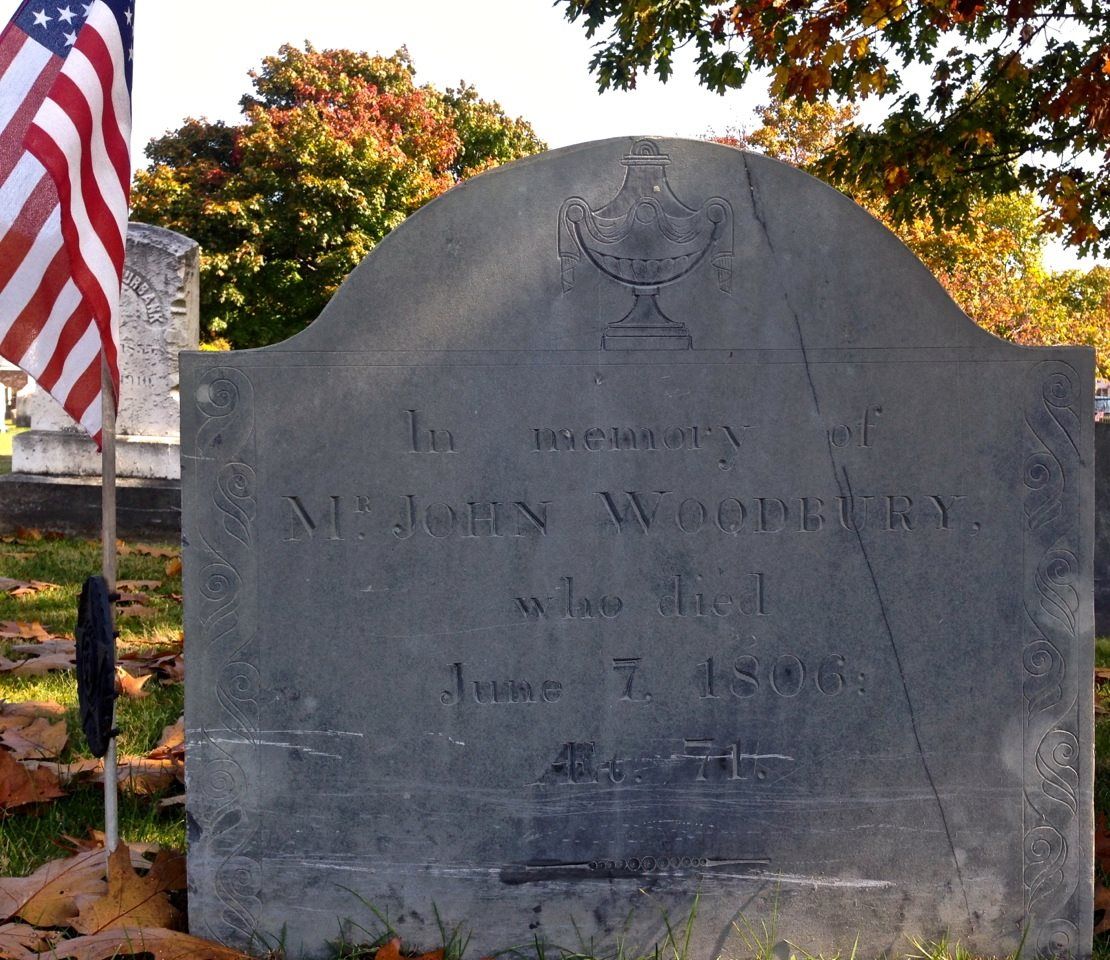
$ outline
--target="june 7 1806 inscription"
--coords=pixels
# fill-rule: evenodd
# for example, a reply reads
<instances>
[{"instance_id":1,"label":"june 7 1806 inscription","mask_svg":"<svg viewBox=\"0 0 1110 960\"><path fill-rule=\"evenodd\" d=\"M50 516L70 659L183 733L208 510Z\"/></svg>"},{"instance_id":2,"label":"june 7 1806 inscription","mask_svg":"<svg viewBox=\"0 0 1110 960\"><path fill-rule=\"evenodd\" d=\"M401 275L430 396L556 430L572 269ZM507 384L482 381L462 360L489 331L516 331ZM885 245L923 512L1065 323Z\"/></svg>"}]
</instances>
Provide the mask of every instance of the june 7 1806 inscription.
<instances>
[{"instance_id":1,"label":"june 7 1806 inscription","mask_svg":"<svg viewBox=\"0 0 1110 960\"><path fill-rule=\"evenodd\" d=\"M292 341L259 351L183 357L184 517L190 672L187 706L192 923L197 931L238 946L284 930L285 944L319 953L340 922L370 926L369 902L416 946L436 939L437 916L472 929L479 952L545 943L581 950L623 940L648 948L697 905L696 956L739 950L745 925L774 917L783 936L811 952L903 950L907 937L950 937L989 954L1032 943L1041 954L1080 956L1090 951L1091 855L1090 523L1092 355L1078 347L1027 351L980 332L898 242L849 201L797 171L723 147L671 141L617 139L556 152L461 185L400 228L352 276L318 321Z\"/></svg>"}]
</instances>

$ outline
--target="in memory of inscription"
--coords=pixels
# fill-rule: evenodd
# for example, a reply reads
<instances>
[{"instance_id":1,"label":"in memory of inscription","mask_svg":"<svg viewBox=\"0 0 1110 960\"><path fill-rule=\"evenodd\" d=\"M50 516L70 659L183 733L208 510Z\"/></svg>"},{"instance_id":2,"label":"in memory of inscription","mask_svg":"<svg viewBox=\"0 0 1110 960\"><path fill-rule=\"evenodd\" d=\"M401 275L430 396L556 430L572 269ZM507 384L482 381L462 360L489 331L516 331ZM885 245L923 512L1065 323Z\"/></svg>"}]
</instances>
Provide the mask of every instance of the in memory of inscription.
<instances>
[{"instance_id":1,"label":"in memory of inscription","mask_svg":"<svg viewBox=\"0 0 1110 960\"><path fill-rule=\"evenodd\" d=\"M1083 957L1090 953L1092 789L1091 580L1091 376L1090 350L1016 348L977 330L894 238L849 201L796 171L718 145L622 139L560 151L476 179L405 223L356 271L318 322L284 345L222 356L187 354L183 362L187 630L197 638L188 702L191 922L198 931L239 946L265 931L323 955L336 916L366 926L365 901L388 913L413 944L435 940L435 914L472 927L479 954L526 944L613 944L647 953L697 903L693 956L739 954L738 924L767 920L809 953L894 953L910 939L954 938L977 953Z\"/></svg>"}]
</instances>

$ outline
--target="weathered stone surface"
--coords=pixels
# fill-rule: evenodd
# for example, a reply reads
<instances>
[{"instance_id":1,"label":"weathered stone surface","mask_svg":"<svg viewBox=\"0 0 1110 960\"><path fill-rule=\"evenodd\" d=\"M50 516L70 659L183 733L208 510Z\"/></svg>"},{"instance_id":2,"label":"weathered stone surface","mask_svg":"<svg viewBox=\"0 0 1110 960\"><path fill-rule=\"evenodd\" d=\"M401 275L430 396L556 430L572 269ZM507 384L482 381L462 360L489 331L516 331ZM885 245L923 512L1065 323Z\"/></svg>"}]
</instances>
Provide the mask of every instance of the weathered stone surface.
<instances>
[{"instance_id":1,"label":"weathered stone surface","mask_svg":"<svg viewBox=\"0 0 1110 960\"><path fill-rule=\"evenodd\" d=\"M739 929L764 922L806 951L867 955L946 935L988 955L1025 948L1079 956L1089 953L1092 898L1092 351L1080 348L1024 349L993 339L967 319L920 264L879 224L841 195L793 169L727 148L696 142L611 140L547 153L458 186L402 225L358 268L311 328L263 351L183 356L183 513L190 668L187 691L190 917L195 931L243 945L256 935L320 953L340 917L371 927L370 904L415 943L439 942L435 916L471 927L475 956L533 941L650 944L698 904L691 957L743 954Z\"/></svg>"},{"instance_id":2,"label":"weathered stone surface","mask_svg":"<svg viewBox=\"0 0 1110 960\"><path fill-rule=\"evenodd\" d=\"M116 467L119 476L147 478L179 478L179 427L178 352L197 348L199 333L199 249L195 241L167 229L134 222L129 224L121 303L120 342L121 397L116 430L121 443ZM39 389L26 402L33 433L16 438L13 451L13 470L28 474L99 476L101 459L92 442L49 395Z\"/></svg>"},{"instance_id":3,"label":"weathered stone surface","mask_svg":"<svg viewBox=\"0 0 1110 960\"><path fill-rule=\"evenodd\" d=\"M1103 421L1095 424L1096 493L1094 595L1096 636L1110 635L1110 421Z\"/></svg>"}]
</instances>

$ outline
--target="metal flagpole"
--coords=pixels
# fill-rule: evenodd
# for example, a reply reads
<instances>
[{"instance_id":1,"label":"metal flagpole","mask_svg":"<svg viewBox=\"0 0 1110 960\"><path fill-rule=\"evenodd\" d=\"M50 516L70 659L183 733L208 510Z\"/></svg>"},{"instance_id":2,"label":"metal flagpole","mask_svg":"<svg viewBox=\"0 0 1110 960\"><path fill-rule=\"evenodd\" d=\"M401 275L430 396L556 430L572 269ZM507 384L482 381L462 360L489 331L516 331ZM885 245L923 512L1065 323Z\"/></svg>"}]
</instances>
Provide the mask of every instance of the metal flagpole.
<instances>
[{"instance_id":1,"label":"metal flagpole","mask_svg":"<svg viewBox=\"0 0 1110 960\"><path fill-rule=\"evenodd\" d=\"M116 508L116 421L114 387L106 359L102 351L101 358L102 441L102 572L109 596L116 592L117 567ZM106 846L109 854L117 848L119 835L116 738L113 734L110 739L104 761L104 797ZM115 711L113 706L112 729L115 725Z\"/></svg>"}]
</instances>

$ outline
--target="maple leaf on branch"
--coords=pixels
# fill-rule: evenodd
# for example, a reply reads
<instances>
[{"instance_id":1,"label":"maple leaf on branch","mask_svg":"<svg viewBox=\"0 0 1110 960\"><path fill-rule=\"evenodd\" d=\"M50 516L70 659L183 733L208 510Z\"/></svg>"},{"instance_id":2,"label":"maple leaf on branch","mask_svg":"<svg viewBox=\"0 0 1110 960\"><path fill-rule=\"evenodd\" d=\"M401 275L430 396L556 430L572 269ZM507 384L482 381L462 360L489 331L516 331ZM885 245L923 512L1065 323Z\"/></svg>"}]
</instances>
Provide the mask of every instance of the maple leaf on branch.
<instances>
[{"instance_id":1,"label":"maple leaf on branch","mask_svg":"<svg viewBox=\"0 0 1110 960\"><path fill-rule=\"evenodd\" d=\"M799 102L857 101L870 97L882 98L887 113L879 123L844 130L818 171L838 185L891 198L890 212L899 222L927 216L945 228L965 222L975 201L1024 189L1035 193L1048 212L1046 226L1080 251L1110 253L1110 22L1104 0L1080 0L1048 6L1025 0L965 0L916 4L901 0L869 0L832 4L816 0L717 2L713 0L558 0L568 20L583 24L588 37L599 37L590 66L601 88L629 89L641 73L654 72L665 81L673 71L675 50L691 49L699 82L717 93L743 87L754 75L771 77L771 95ZM920 64L932 65L930 77L920 79Z\"/></svg>"}]
</instances>

